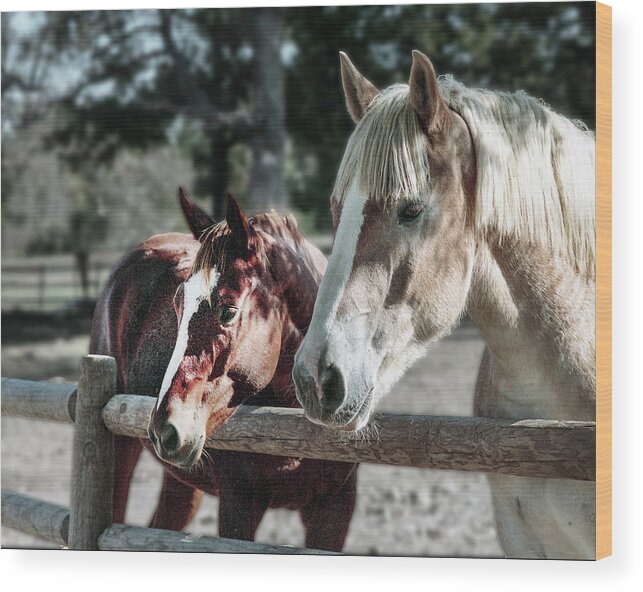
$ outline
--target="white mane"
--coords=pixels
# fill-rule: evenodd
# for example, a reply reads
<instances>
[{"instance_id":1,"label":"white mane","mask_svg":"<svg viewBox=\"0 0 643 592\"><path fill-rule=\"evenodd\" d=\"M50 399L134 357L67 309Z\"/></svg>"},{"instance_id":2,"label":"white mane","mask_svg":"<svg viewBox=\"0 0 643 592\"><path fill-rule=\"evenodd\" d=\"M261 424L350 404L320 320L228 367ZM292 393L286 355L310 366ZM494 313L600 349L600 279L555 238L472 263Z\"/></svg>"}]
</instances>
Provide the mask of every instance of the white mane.
<instances>
[{"instance_id":1,"label":"white mane","mask_svg":"<svg viewBox=\"0 0 643 592\"><path fill-rule=\"evenodd\" d=\"M446 76L440 79L443 95L449 107L461 115L471 131L476 153L477 181L474 225L481 235L492 229L502 236L517 236L530 242L550 247L553 253L566 257L583 273L593 277L595 261L595 140L592 132L549 109L546 105L522 92L508 93L468 88ZM335 198L341 205L354 178L371 199L396 201L403 197L427 195L430 185L427 140L408 101L408 85L394 85L381 93L372 103L350 138L339 170L335 187Z\"/></svg>"}]
</instances>

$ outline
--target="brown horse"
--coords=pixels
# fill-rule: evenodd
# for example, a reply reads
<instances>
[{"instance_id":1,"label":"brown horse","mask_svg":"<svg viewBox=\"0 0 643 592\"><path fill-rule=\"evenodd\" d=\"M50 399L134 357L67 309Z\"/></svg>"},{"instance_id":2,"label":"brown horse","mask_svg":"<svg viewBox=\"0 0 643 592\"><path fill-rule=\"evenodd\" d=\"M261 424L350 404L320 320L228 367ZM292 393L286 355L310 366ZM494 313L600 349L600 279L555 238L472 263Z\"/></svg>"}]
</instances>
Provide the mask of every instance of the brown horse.
<instances>
[{"instance_id":1,"label":"brown horse","mask_svg":"<svg viewBox=\"0 0 643 592\"><path fill-rule=\"evenodd\" d=\"M204 441L243 404L298 407L291 378L294 355L309 324L318 287L327 263L322 254L301 236L293 219L270 213L248 219L230 197L225 221L218 224L188 199L180 189L180 203L193 236L174 233L154 236L138 246L116 266L97 305L92 331L90 351L115 356L119 371L119 390L158 397L149 425L150 440L165 469L161 496L150 526L181 531L194 515L204 492L219 496L219 536L252 540L267 508L282 507L300 511L306 533L306 547L338 551L343 547L356 499L356 464L213 450L203 453ZM149 441L117 436L113 521L123 523L130 479L143 446L151 447Z\"/></svg>"}]
</instances>

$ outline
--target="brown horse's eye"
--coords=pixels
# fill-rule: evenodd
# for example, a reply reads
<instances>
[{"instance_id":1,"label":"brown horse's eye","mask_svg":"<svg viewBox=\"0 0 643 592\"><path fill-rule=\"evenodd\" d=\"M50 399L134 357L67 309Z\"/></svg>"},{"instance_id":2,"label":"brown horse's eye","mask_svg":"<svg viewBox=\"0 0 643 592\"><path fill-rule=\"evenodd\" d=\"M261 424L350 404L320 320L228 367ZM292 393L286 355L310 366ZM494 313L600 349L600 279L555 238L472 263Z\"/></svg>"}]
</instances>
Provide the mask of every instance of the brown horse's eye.
<instances>
[{"instance_id":1,"label":"brown horse's eye","mask_svg":"<svg viewBox=\"0 0 643 592\"><path fill-rule=\"evenodd\" d=\"M401 223L407 222L411 222L417 219L423 213L424 209L424 205L418 202L414 202L408 204L401 208L399 212L399 219Z\"/></svg>"},{"instance_id":2,"label":"brown horse's eye","mask_svg":"<svg viewBox=\"0 0 643 592\"><path fill-rule=\"evenodd\" d=\"M225 324L231 322L235 317L238 311L238 309L234 307L225 305L219 309L219 313L218 318L220 323Z\"/></svg>"}]
</instances>

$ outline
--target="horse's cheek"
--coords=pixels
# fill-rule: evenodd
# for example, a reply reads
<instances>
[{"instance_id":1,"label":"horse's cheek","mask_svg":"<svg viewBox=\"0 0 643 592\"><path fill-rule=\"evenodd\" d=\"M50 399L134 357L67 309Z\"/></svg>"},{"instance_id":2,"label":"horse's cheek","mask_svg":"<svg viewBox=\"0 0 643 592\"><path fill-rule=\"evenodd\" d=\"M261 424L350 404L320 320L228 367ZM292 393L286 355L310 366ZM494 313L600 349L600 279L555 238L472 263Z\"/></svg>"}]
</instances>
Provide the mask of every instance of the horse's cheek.
<instances>
[{"instance_id":1,"label":"horse's cheek","mask_svg":"<svg viewBox=\"0 0 643 592\"><path fill-rule=\"evenodd\" d=\"M221 335L215 341L213 345L213 360L211 376L215 377L221 375L225 372L225 368L229 353L229 343L228 345Z\"/></svg>"},{"instance_id":2,"label":"horse's cheek","mask_svg":"<svg viewBox=\"0 0 643 592\"><path fill-rule=\"evenodd\" d=\"M254 375L262 388L269 384L277 370L281 349L281 334L279 326L276 324L269 323L257 328L254 334L258 336L264 336L264 339L250 340L255 342L253 361L255 362Z\"/></svg>"}]
</instances>

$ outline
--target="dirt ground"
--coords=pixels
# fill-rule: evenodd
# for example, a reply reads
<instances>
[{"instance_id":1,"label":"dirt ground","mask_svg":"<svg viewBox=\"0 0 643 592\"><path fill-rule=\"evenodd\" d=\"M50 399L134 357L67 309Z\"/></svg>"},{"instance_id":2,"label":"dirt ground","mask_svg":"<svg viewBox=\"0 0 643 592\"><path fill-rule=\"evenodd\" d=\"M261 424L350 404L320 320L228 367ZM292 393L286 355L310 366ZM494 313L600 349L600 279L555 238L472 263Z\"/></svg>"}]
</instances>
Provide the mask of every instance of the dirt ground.
<instances>
[{"instance_id":1,"label":"dirt ground","mask_svg":"<svg viewBox=\"0 0 643 592\"><path fill-rule=\"evenodd\" d=\"M359 467L357 504L344 552L355 554L441 556L501 556L494 525L489 488L484 475L476 473L390 467L364 464ZM380 405L380 411L453 415L471 415L474 381L483 346L480 336L470 323L464 323L451 336L432 346L427 355L416 363L394 390ZM63 505L69 505L72 426L2 417L1 458L2 487ZM63 339L2 345L2 375L28 379L76 380L79 357L87 351L86 336L69 336ZM145 525L151 517L159 491L161 468L147 451L136 469L126 520L134 525ZM303 530L298 514L287 510L269 510L261 524L257 536L257 541L303 546ZM187 530L200 534L217 535L217 498L206 496L197 515ZM3 526L1 541L3 547L44 547L43 542Z\"/></svg>"}]
</instances>

